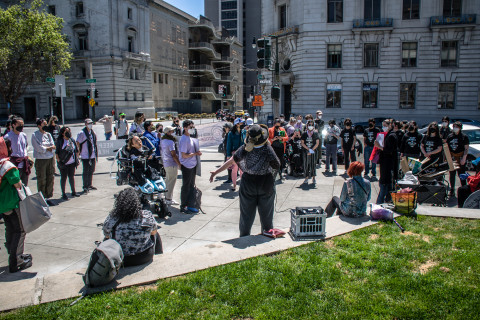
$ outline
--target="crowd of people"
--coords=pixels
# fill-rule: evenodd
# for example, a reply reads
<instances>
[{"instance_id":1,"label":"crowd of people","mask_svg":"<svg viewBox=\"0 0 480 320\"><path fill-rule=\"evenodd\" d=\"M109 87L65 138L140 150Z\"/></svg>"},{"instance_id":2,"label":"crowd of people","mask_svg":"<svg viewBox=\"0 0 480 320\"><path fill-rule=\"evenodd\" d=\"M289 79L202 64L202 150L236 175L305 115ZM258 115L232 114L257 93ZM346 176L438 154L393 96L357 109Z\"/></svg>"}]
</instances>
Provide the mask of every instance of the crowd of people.
<instances>
[{"instance_id":1,"label":"crowd of people","mask_svg":"<svg viewBox=\"0 0 480 320\"><path fill-rule=\"evenodd\" d=\"M369 125L363 133L363 164L356 159L361 145L350 119L345 119L339 128L335 120L324 122L322 110L318 110L315 114L299 115L286 120L284 116L274 119L271 127L255 124L250 117L228 118L223 127L224 164L211 174L210 181L223 170L228 170L227 183L232 183L231 190L235 192L240 178L240 236L249 235L258 208L263 231L273 228L273 218L276 180L283 181L287 172L304 178L303 185L316 184L317 169L322 167L322 146L325 154L325 175L338 174L337 156L340 148L344 161L346 179L340 197L334 197L325 210L330 217L335 211L348 216L362 216L366 214L366 204L371 198L370 181L377 176L377 163L379 167L379 192L376 203L391 202L390 193L399 177L399 160L404 157L418 159L439 165L445 161L443 148L448 148L453 158L458 164L458 169L450 172L450 196L454 196L456 175L464 174L469 144L468 136L462 133L462 123L454 122L451 131L448 117L444 117L440 126L435 121L430 124L425 135L420 134L415 121L401 122L390 119L384 120L381 128L376 128L374 119L369 119ZM62 199L67 201L66 182L68 178L72 198L80 196L75 189L75 171L82 162L82 187L84 195L96 189L92 179L98 159L97 135L91 119L85 119L85 125L75 138L68 126L59 127L57 117L36 120L37 129L29 140L24 131L23 118L12 117L0 141L0 213L4 217L6 228L6 245L10 255L9 264L11 273L31 266L32 257L23 253L24 232L21 228L18 209L19 198L16 192L23 185L27 186L32 169L35 170L37 187L49 205L56 205L52 201L54 186L55 165L59 170ZM147 166L137 165L134 173L140 188L150 188L153 172L164 171L167 205L180 205L180 212L190 214L199 213L196 203L196 178L199 174L202 154L193 121L174 118L171 125L164 127L147 120L142 112L136 112L133 123L129 124L124 113L120 113L117 121L107 114L98 121L104 125L105 140L115 138L125 140L124 155L134 162L146 156ZM115 207L105 222L104 231L106 237L111 237L113 224L117 227L119 239L134 226L152 224L141 236L143 245L131 244L129 239L123 239L132 265L146 261L160 251L161 243L151 216L140 209L138 202L132 200L132 189L126 189L117 198ZM183 176L179 202L172 198L179 170ZM472 189L466 186L465 179L460 179L462 198ZM28 155L29 141L33 149L33 160Z\"/></svg>"}]
</instances>

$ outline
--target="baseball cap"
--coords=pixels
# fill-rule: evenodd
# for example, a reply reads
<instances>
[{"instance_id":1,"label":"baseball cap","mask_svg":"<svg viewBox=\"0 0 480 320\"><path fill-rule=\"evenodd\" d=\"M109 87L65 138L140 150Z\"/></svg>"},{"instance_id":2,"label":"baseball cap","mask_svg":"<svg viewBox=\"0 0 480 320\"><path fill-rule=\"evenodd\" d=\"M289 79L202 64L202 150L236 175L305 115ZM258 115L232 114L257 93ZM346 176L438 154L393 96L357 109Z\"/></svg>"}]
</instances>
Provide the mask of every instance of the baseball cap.
<instances>
[{"instance_id":1,"label":"baseball cap","mask_svg":"<svg viewBox=\"0 0 480 320\"><path fill-rule=\"evenodd\" d=\"M253 125L254 122L252 118L248 118L246 121L246 125L249 126Z\"/></svg>"},{"instance_id":2,"label":"baseball cap","mask_svg":"<svg viewBox=\"0 0 480 320\"><path fill-rule=\"evenodd\" d=\"M163 132L166 133L172 131L176 130L175 129L174 127L170 126L166 126L165 128L164 126Z\"/></svg>"},{"instance_id":3,"label":"baseball cap","mask_svg":"<svg viewBox=\"0 0 480 320\"><path fill-rule=\"evenodd\" d=\"M86 118L85 121L85 123L93 123L93 122L90 118Z\"/></svg>"}]
</instances>

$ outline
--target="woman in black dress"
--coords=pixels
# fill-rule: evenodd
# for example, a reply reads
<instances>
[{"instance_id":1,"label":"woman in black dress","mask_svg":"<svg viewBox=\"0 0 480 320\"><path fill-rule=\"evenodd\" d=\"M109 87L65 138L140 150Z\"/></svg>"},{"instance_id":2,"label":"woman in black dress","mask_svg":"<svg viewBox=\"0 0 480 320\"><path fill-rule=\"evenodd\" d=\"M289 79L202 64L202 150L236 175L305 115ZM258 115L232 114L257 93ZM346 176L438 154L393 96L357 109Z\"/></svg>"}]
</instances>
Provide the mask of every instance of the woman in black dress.
<instances>
[{"instance_id":1,"label":"woman in black dress","mask_svg":"<svg viewBox=\"0 0 480 320\"><path fill-rule=\"evenodd\" d=\"M317 162L316 153L316 149L319 147L320 141L318 134L315 130L315 125L313 120L308 120L306 127L306 131L302 135L302 142L304 165L304 169L305 179L303 183L306 184L308 183L308 179L311 178L312 180L312 184L317 184L315 179L316 175L316 160Z\"/></svg>"}]
</instances>

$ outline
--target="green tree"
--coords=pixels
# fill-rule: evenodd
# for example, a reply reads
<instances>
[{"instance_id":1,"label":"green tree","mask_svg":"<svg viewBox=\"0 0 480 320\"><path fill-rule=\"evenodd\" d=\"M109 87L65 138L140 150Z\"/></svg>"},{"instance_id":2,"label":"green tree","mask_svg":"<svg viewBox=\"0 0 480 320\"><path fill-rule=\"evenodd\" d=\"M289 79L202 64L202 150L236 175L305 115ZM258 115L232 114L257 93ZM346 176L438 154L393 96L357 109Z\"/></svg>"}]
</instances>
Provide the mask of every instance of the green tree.
<instances>
[{"instance_id":1,"label":"green tree","mask_svg":"<svg viewBox=\"0 0 480 320\"><path fill-rule=\"evenodd\" d=\"M72 56L66 36L62 32L63 19L47 13L42 8L43 4L42 0L23 0L5 9L0 9L0 93L7 104L15 102L25 91L27 86L42 81L48 76L59 74L70 68L70 63Z\"/></svg>"}]
</instances>

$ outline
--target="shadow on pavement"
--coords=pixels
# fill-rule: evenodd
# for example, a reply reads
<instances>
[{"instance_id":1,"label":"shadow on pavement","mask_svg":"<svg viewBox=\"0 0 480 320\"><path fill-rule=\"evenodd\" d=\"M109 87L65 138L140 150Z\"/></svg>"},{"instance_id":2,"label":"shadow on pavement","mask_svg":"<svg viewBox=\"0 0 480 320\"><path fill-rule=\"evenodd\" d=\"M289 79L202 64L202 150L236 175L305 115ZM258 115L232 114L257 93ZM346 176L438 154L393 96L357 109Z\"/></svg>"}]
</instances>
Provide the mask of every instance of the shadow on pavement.
<instances>
[{"instance_id":1,"label":"shadow on pavement","mask_svg":"<svg viewBox=\"0 0 480 320\"><path fill-rule=\"evenodd\" d=\"M232 245L234 248L243 249L254 246L269 242L275 239L261 235L258 235L254 236L248 236L227 240L221 242L226 243Z\"/></svg>"},{"instance_id":2,"label":"shadow on pavement","mask_svg":"<svg viewBox=\"0 0 480 320\"><path fill-rule=\"evenodd\" d=\"M340 216L340 220L341 220L350 224L355 225L360 225L365 222L367 222L371 220L371 217L368 215L364 215L366 216L356 218L348 217L341 215Z\"/></svg>"},{"instance_id":3,"label":"shadow on pavement","mask_svg":"<svg viewBox=\"0 0 480 320\"><path fill-rule=\"evenodd\" d=\"M36 272L20 271L19 271L15 273L10 273L8 270L8 266L4 266L6 267L0 267L0 282L11 282L29 279L36 277L37 273Z\"/></svg>"}]
</instances>

